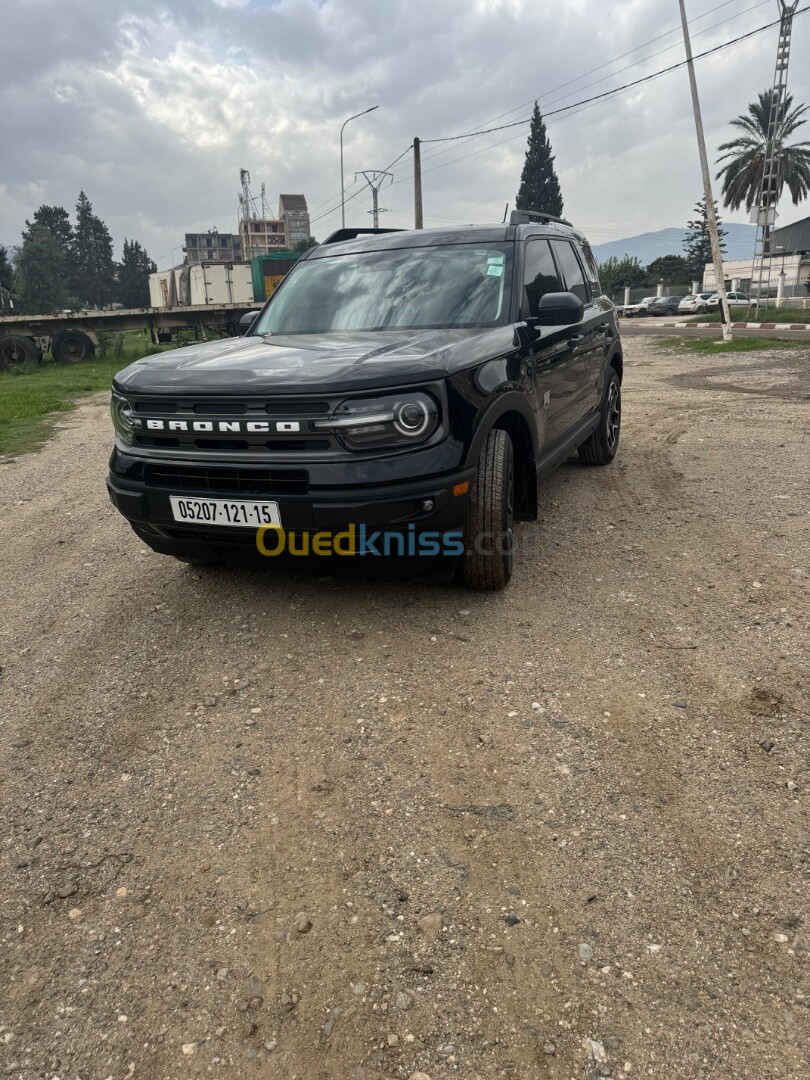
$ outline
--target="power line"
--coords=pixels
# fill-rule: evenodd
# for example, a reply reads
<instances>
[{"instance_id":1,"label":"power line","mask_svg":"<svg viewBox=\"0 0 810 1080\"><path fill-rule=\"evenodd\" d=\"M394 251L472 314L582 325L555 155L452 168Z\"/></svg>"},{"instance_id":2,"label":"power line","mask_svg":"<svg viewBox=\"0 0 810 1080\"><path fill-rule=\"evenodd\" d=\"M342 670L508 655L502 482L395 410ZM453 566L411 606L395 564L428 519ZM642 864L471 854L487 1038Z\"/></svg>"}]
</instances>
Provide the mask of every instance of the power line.
<instances>
[{"instance_id":1,"label":"power line","mask_svg":"<svg viewBox=\"0 0 810 1080\"><path fill-rule=\"evenodd\" d=\"M617 62L642 48L674 33L680 33L679 27L647 42L642 45L607 62L538 96L535 100L543 102L552 94ZM679 46L680 41L668 46L589 83L580 87L580 91L599 84L615 76L647 62ZM738 21L740 17L766 4L770 0L759 0L755 4L698 32L694 37L701 36L731 21ZM533 103L533 101L528 101L493 118L493 121L509 115ZM429 149L424 156L424 160L442 155L449 150ZM728 5L731 0L725 2L698 17L699 20ZM547 104L554 104L570 96L577 91L570 92L553 98ZM468 132L459 137L475 137L475 132ZM544 105L544 115L549 115Z\"/></svg>"},{"instance_id":2,"label":"power line","mask_svg":"<svg viewBox=\"0 0 810 1080\"><path fill-rule=\"evenodd\" d=\"M601 101L638 86L654 80L681 68L686 65L687 61L683 60L657 71L604 92L544 113L544 119L551 117L560 117L575 110L582 111ZM472 138L518 127L523 127L532 120L530 116L521 120L477 131L446 137L422 140L423 143L448 143L457 141L467 138ZM717 53L763 32L780 23L778 19L771 22L712 48L706 50L694 56L694 61ZM466 154L425 170L424 173L435 171L459 162L468 158L495 148L522 136L522 131L503 140L480 147ZM413 178L412 173L394 182L394 187ZM401 159L411 148L410 146L395 159L392 165ZM810 10L810 5L798 10L795 15L802 14ZM334 213L334 209L321 215L321 219ZM763 5L756 4L747 11ZM713 26L702 32L708 32ZM549 123L554 123L553 118ZM718 5L721 7L726 5ZM722 20L725 22L730 20ZM719 23L714 25L722 25Z\"/></svg>"},{"instance_id":3,"label":"power line","mask_svg":"<svg viewBox=\"0 0 810 1080\"><path fill-rule=\"evenodd\" d=\"M340 208L340 202L338 201L337 205L319 215L310 218L310 224L327 217L331 216L336 210ZM386 168L383 172L387 172L408 153L412 150L412 146L409 144ZM358 190L352 195L344 200L344 206L356 198L365 190L361 183Z\"/></svg>"},{"instance_id":4,"label":"power line","mask_svg":"<svg viewBox=\"0 0 810 1080\"><path fill-rule=\"evenodd\" d=\"M660 77L687 65L688 61L683 60L655 72L612 89L571 104L544 113L544 118L559 115L575 108L602 100ZM523 125L531 121L531 117L471 133L423 140L424 143L450 142L491 133ZM720 45L713 47L694 56L695 61L723 50L779 24L780 20L776 20ZM800 14L810 9L805 7L794 14Z\"/></svg>"},{"instance_id":5,"label":"power line","mask_svg":"<svg viewBox=\"0 0 810 1080\"><path fill-rule=\"evenodd\" d=\"M613 58L582 74L538 95L538 98L515 107L492 118L496 120L509 115L530 104L535 100L543 101L553 94L596 73L641 50L678 32L681 28L675 27ZM614 72L581 88L586 89L590 86L596 85L621 72L632 68L676 47L680 42L676 43L641 59ZM727 19L722 20L700 31L694 36L700 36L730 21L737 20L741 16L765 4L769 0L759 0L759 2ZM447 141L456 141L463 138L473 138L510 126L503 125L499 127L486 129L482 132L468 132L458 136L454 136L447 139L423 140L423 143L435 143ZM693 22L698 22L727 6L736 0L724 0L724 2L717 5L697 17ZM310 218L311 223L322 220L334 214L339 204ZM427 151L422 160L427 161L435 157L441 156L449 151L449 147L444 150L436 149ZM389 170L412 149L411 144L387 166L385 170ZM362 186L344 201L349 202L358 197L362 190ZM328 199L314 207L316 211L333 200ZM481 147L479 152L483 152L493 146L503 145L504 140L488 147ZM472 154L444 163L449 165L473 155ZM513 126L521 126L529 120L516 121ZM434 168L425 170L426 173L445 166L435 166ZM552 99L551 104L562 99L557 97ZM403 181L398 181L392 186L396 186ZM561 95L563 99L569 95ZM547 112L545 116L552 115ZM571 108L579 103L574 103Z\"/></svg>"}]
</instances>

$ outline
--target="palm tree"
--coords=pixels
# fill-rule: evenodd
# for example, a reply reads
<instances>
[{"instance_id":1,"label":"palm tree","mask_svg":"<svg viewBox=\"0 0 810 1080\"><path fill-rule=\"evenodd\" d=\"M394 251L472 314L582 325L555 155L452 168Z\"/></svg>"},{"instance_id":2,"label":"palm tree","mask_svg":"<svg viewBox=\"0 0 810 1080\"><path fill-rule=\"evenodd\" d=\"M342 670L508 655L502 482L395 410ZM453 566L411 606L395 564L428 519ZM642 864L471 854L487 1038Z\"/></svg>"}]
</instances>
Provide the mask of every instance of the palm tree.
<instances>
[{"instance_id":1,"label":"palm tree","mask_svg":"<svg viewBox=\"0 0 810 1080\"><path fill-rule=\"evenodd\" d=\"M748 105L748 112L731 120L731 125L743 132L737 138L720 146L718 150L726 152L718 158L718 163L727 162L717 174L717 179L724 178L722 187L724 206L737 211L744 203L747 210L758 204L763 180L768 129L773 91L767 90L758 94L758 101ZM787 139L807 120L802 118L809 108L805 105L793 108L793 96L787 94L777 117L776 140L776 153L779 160L779 197L787 184L795 206L810 193L810 142L800 142L787 145Z\"/></svg>"}]
</instances>

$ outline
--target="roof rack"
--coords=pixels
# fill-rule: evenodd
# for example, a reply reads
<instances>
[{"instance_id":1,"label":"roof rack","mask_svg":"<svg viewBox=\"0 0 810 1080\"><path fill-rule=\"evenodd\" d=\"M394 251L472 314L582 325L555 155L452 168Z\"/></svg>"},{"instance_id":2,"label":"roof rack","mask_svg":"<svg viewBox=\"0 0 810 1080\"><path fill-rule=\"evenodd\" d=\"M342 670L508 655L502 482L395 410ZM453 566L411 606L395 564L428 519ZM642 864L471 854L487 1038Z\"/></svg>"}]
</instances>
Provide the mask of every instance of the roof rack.
<instances>
[{"instance_id":1,"label":"roof rack","mask_svg":"<svg viewBox=\"0 0 810 1080\"><path fill-rule=\"evenodd\" d=\"M543 224L551 222L563 224L572 228L571 222L558 216L546 213L528 210L513 210L510 215L510 225L537 223Z\"/></svg>"},{"instance_id":2,"label":"roof rack","mask_svg":"<svg viewBox=\"0 0 810 1080\"><path fill-rule=\"evenodd\" d=\"M341 228L327 237L323 244L329 244L338 243L354 239L362 235L373 235L389 233L406 230L391 228Z\"/></svg>"}]
</instances>

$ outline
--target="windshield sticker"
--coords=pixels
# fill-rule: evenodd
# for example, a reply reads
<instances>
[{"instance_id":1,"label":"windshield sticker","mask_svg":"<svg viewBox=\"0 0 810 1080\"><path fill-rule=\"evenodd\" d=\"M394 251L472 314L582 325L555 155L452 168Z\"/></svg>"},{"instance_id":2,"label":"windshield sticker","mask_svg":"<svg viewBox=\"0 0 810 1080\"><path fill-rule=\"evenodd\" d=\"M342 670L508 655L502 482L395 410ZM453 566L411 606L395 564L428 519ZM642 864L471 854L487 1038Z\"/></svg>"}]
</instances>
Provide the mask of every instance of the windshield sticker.
<instances>
[{"instance_id":1,"label":"windshield sticker","mask_svg":"<svg viewBox=\"0 0 810 1080\"><path fill-rule=\"evenodd\" d=\"M487 270L487 276L502 277L504 267L501 265L493 263L489 263Z\"/></svg>"}]
</instances>

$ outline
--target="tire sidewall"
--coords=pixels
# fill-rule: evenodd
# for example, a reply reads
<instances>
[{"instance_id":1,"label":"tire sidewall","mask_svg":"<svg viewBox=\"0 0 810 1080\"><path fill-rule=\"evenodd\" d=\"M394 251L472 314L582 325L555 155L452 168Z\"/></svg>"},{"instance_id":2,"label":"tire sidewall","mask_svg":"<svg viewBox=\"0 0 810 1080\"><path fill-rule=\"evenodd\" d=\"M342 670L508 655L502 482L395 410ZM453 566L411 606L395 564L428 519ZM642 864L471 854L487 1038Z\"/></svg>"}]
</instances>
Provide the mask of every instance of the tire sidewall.
<instances>
[{"instance_id":1,"label":"tire sidewall","mask_svg":"<svg viewBox=\"0 0 810 1080\"><path fill-rule=\"evenodd\" d=\"M460 561L460 576L467 586L475 589L493 591L503 589L511 578L514 559L513 527L514 523L515 464L512 441L508 433L500 429L490 431L479 458L476 476L473 480L467 510L464 538L465 552ZM497 467L490 473L493 457Z\"/></svg>"},{"instance_id":2,"label":"tire sidewall","mask_svg":"<svg viewBox=\"0 0 810 1080\"><path fill-rule=\"evenodd\" d=\"M603 455L606 461L612 461L618 451L621 429L621 385L616 370L611 367L606 385L600 413L600 442L602 443ZM612 447L609 440L608 427L610 419L611 403L614 399L618 404L618 426ZM615 400L612 395L613 387L615 387Z\"/></svg>"}]
</instances>

